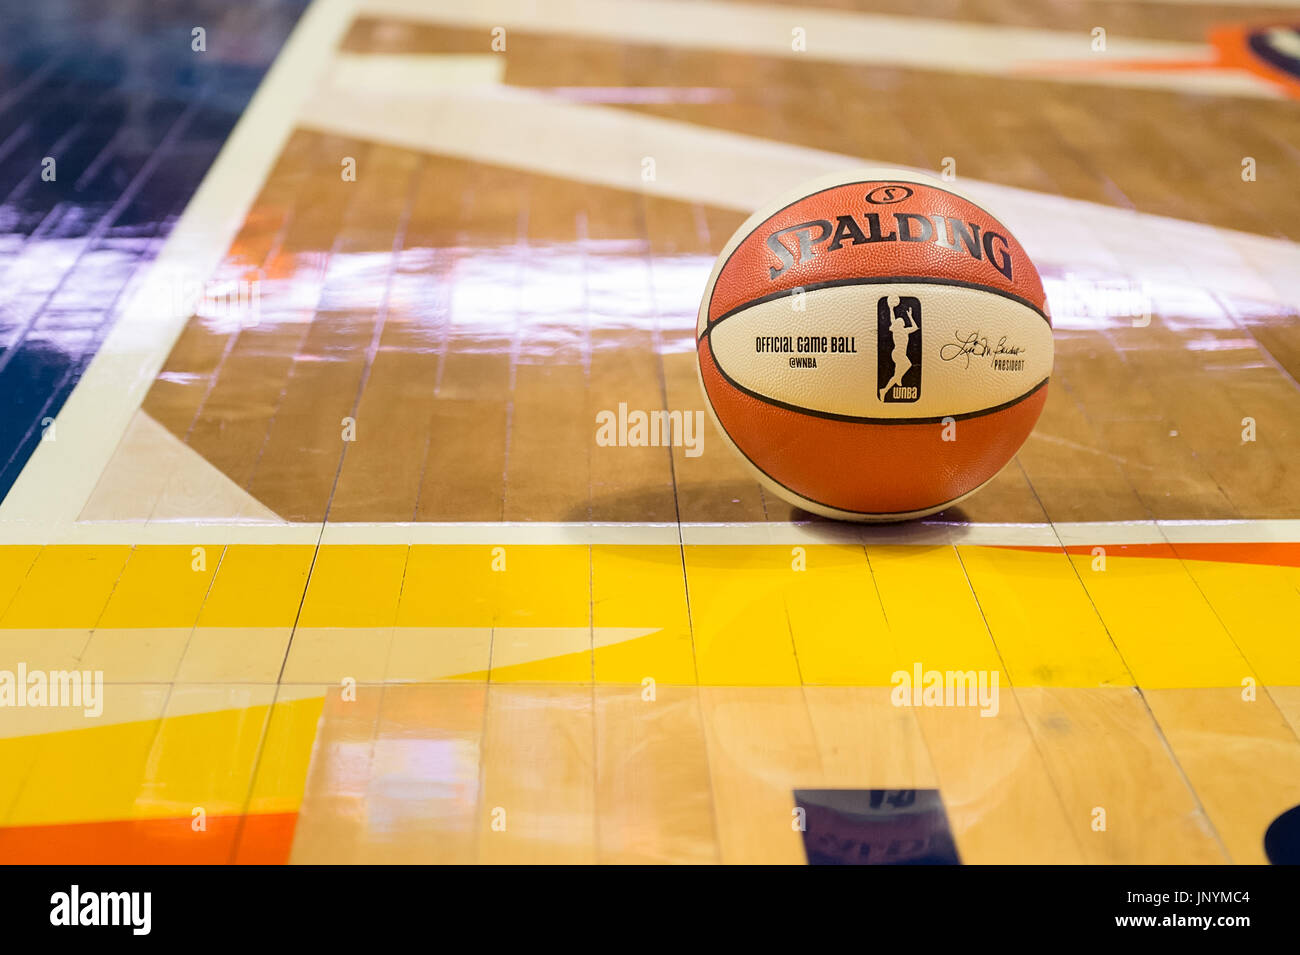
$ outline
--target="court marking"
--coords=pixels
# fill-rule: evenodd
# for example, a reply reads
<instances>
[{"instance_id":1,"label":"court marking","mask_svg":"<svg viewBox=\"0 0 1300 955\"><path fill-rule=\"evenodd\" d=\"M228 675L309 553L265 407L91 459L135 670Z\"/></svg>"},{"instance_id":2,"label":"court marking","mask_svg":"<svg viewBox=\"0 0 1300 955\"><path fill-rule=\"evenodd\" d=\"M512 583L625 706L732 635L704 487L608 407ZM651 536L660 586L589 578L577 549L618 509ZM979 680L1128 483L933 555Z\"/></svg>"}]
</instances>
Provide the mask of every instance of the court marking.
<instances>
[{"instance_id":1,"label":"court marking","mask_svg":"<svg viewBox=\"0 0 1300 955\"><path fill-rule=\"evenodd\" d=\"M1234 544L1217 553L1210 547L1087 548L1015 547L937 541L921 546L875 541L864 543L603 545L325 545L320 548L204 545L210 569L196 568L187 546L25 548L10 560L12 593L0 595L0 664L33 673L91 670L107 686L391 684L447 681L631 684L762 686L837 685L884 686L917 661L942 670L1001 670L1018 686L1240 687L1247 676L1260 685L1293 685L1300 674L1285 625L1300 609L1295 585L1300 549L1275 550L1264 565ZM1037 620L1063 607L1070 610L1045 644ZM25 726L24 711L5 717Z\"/></svg>"},{"instance_id":2,"label":"court marking","mask_svg":"<svg viewBox=\"0 0 1300 955\"><path fill-rule=\"evenodd\" d=\"M930 546L953 543L999 546L1053 546L1191 543L1300 543L1300 519L1250 519L1207 521L1163 520L1039 523L979 523L923 521L894 524L865 524L812 520L805 522L439 522L348 522L271 524L239 521L82 522L54 527L24 524L6 527L5 546L106 546L219 544L334 545L640 545L849 543Z\"/></svg>"},{"instance_id":3,"label":"court marking","mask_svg":"<svg viewBox=\"0 0 1300 955\"><path fill-rule=\"evenodd\" d=\"M769 201L774 183L795 183L885 163L592 104L579 104L530 89L504 86L422 91L394 90L382 97L372 92L333 90L309 100L300 119L307 128L461 159L749 213ZM1043 274L1117 277L1139 282L1157 312L1165 301L1183 311L1197 306L1187 295L1188 288L1235 298L1285 304L1300 299L1300 243L963 178L959 184L1012 230ZM643 158L655 159L655 179L643 180ZM1176 263L1157 251L1171 246L1183 250ZM935 171L889 166L933 176ZM600 142L600 150L580 148L589 142Z\"/></svg>"},{"instance_id":4,"label":"court marking","mask_svg":"<svg viewBox=\"0 0 1300 955\"><path fill-rule=\"evenodd\" d=\"M964 73L1003 75L1020 74L1054 81L1054 67L1079 64L1084 70L1092 62L1140 60L1146 63L1202 61L1209 67L1214 64L1214 49L1208 44L1108 36L1104 54L1092 53L1089 31L1072 32L794 6L682 0L623 0L615 5L599 0L576 0L563 4L522 3L517 0L480 0L470 5L451 0L363 0L358 13L418 22L482 28L485 32L500 27L528 32L697 49ZM1192 90L1220 95L1278 98L1282 93L1258 76L1242 70L1154 72L1148 68L1127 73L1112 71L1071 75L1070 81ZM792 30L803 29L805 42L801 49L794 49Z\"/></svg>"},{"instance_id":5,"label":"court marking","mask_svg":"<svg viewBox=\"0 0 1300 955\"><path fill-rule=\"evenodd\" d=\"M503 57L491 54L384 54L339 52L335 57L329 76L330 85L342 88L375 88L383 92L394 86L419 89L441 86L494 85L502 82L506 63Z\"/></svg>"}]
</instances>

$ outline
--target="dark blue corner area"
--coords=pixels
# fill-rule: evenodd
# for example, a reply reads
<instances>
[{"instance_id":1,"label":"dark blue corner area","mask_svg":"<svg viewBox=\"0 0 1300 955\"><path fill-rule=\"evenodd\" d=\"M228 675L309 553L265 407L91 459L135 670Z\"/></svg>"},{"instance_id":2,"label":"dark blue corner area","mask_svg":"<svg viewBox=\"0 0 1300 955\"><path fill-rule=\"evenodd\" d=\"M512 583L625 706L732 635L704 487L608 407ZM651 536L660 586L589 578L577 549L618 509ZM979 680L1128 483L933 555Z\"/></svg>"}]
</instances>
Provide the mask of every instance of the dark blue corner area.
<instances>
[{"instance_id":1,"label":"dark blue corner area","mask_svg":"<svg viewBox=\"0 0 1300 955\"><path fill-rule=\"evenodd\" d=\"M111 327L125 291L140 269L150 262L197 187L304 8L308 0L23 0L0 5L0 500L10 490L41 437L44 419L55 417ZM205 29L206 51L193 50L194 28ZM54 159L54 180L41 175Z\"/></svg>"}]
</instances>

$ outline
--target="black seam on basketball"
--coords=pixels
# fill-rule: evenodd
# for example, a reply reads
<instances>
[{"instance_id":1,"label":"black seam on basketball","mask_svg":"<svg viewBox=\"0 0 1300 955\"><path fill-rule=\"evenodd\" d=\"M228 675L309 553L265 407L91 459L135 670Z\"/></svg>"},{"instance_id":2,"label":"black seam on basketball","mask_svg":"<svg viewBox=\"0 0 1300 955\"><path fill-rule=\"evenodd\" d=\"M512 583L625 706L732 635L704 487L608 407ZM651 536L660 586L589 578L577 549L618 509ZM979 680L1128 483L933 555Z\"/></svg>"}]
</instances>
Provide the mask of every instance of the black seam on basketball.
<instances>
[{"instance_id":1,"label":"black seam on basketball","mask_svg":"<svg viewBox=\"0 0 1300 955\"><path fill-rule=\"evenodd\" d=\"M848 514L889 517L893 516L914 514L921 511L938 512L983 486L982 484L960 493L937 504L894 511L879 511L857 510L836 505L817 500L789 486L775 477L751 458L745 450L729 435L723 425L723 430L731 444L756 470L773 483L801 499L825 508ZM706 397L720 426L722 421L705 388ZM712 342L709 341L710 354L716 369L721 370L712 351Z\"/></svg>"},{"instance_id":2,"label":"black seam on basketball","mask_svg":"<svg viewBox=\"0 0 1300 955\"><path fill-rule=\"evenodd\" d=\"M744 243L772 218L804 200L842 187L878 183L905 182L935 190L962 200L977 208L994 221L1002 224L1000 219L983 206L960 194L929 183L899 178L897 179L880 179L848 181L834 184L795 199L766 216L737 243L717 271L719 278L734 255ZM716 277L709 291L709 300L705 315L706 324L708 324L708 313L711 309L713 297L716 293ZM1042 314L1041 310L1034 308Z\"/></svg>"},{"instance_id":3,"label":"black seam on basketball","mask_svg":"<svg viewBox=\"0 0 1300 955\"><path fill-rule=\"evenodd\" d=\"M986 285L958 279L924 276L902 276L858 277L829 280L798 287L807 292L830 288L860 285L887 284L925 284L951 286L992 293L1027 307L1051 326L1050 321L1044 311L1036 306L1032 302L1014 294ZM697 338L703 338L713 328L726 319L753 307L788 296L795 290L790 289L775 292L753 299L726 312L710 323Z\"/></svg>"},{"instance_id":4,"label":"black seam on basketball","mask_svg":"<svg viewBox=\"0 0 1300 955\"><path fill-rule=\"evenodd\" d=\"M1048 383L1050 376L1046 377L1022 394L1008 401L998 405L972 412L915 418L906 418L858 416L816 410L793 404L756 392L738 382L724 370L713 349L711 337L706 331L710 356L719 375L736 390L768 405L822 419L862 424L899 425L936 424L948 420L959 421L972 419L1007 409L1030 397Z\"/></svg>"}]
</instances>

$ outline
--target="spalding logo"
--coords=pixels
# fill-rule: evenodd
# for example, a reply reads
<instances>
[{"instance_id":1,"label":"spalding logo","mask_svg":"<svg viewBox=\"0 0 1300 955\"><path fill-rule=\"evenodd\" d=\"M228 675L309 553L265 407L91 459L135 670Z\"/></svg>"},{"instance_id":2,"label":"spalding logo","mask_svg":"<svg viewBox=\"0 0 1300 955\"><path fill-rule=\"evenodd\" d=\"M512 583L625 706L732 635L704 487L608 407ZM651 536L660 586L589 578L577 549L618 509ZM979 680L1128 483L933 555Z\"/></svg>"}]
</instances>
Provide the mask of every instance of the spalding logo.
<instances>
[{"instance_id":1,"label":"spalding logo","mask_svg":"<svg viewBox=\"0 0 1300 955\"><path fill-rule=\"evenodd\" d=\"M910 198L915 192L910 187L899 185L878 186L865 196L867 202L878 205L895 203Z\"/></svg>"},{"instance_id":2,"label":"spalding logo","mask_svg":"<svg viewBox=\"0 0 1300 955\"><path fill-rule=\"evenodd\" d=\"M846 244L854 245L887 242L932 243L940 247L984 261L1008 280L1012 280L1013 268L1008 239L996 231L982 231L979 224L937 214L904 212L888 213L871 212L860 216L861 223L851 215L839 215L833 224L830 220L813 220L774 231L766 238L766 244L780 264L769 269L769 280L775 280L800 263L805 263L821 253L838 251ZM789 235L790 248L783 241Z\"/></svg>"}]
</instances>

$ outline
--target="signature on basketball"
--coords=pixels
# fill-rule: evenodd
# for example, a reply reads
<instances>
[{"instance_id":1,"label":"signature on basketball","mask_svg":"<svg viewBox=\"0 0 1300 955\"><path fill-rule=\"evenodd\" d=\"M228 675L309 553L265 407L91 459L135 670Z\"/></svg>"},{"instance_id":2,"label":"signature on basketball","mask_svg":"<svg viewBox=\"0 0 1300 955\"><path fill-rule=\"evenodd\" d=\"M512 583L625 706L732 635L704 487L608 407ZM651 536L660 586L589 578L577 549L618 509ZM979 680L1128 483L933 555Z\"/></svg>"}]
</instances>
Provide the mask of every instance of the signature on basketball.
<instances>
[{"instance_id":1,"label":"signature on basketball","mask_svg":"<svg viewBox=\"0 0 1300 955\"><path fill-rule=\"evenodd\" d=\"M997 342L991 344L987 337L976 331L964 336L959 331L954 335L955 341L943 345L940 350L940 358L945 361L953 361L964 356L966 368L970 366L971 357L994 358L1023 355L1025 349L1021 346L1008 344L1006 336L1002 336Z\"/></svg>"}]
</instances>

